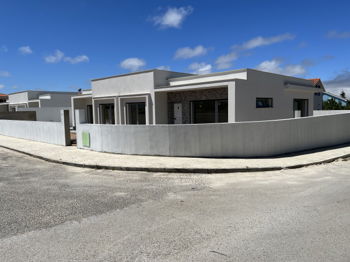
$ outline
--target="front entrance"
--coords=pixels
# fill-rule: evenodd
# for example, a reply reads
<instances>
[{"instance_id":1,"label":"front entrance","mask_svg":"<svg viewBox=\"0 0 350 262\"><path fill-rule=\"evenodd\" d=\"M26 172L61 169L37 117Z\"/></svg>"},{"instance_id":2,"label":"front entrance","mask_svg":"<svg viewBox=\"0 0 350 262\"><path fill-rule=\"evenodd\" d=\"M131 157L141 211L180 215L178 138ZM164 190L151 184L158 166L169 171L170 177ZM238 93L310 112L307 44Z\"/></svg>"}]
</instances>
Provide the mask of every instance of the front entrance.
<instances>
[{"instance_id":1,"label":"front entrance","mask_svg":"<svg viewBox=\"0 0 350 262\"><path fill-rule=\"evenodd\" d=\"M126 116L127 121L126 122L127 124L136 125L145 125L146 123L145 106L145 102L137 102L135 103L127 103L126 106L127 109Z\"/></svg>"},{"instance_id":2,"label":"front entrance","mask_svg":"<svg viewBox=\"0 0 350 262\"><path fill-rule=\"evenodd\" d=\"M173 104L174 108L174 124L182 124L182 104L180 103L175 103Z\"/></svg>"},{"instance_id":3,"label":"front entrance","mask_svg":"<svg viewBox=\"0 0 350 262\"><path fill-rule=\"evenodd\" d=\"M93 122L93 112L92 105L87 105L87 110L86 114L87 118L87 123L88 123L92 124Z\"/></svg>"},{"instance_id":4,"label":"front entrance","mask_svg":"<svg viewBox=\"0 0 350 262\"><path fill-rule=\"evenodd\" d=\"M102 124L115 124L115 123L114 104L100 104L101 123Z\"/></svg>"},{"instance_id":5,"label":"front entrance","mask_svg":"<svg viewBox=\"0 0 350 262\"><path fill-rule=\"evenodd\" d=\"M293 106L294 118L303 117L309 116L308 115L308 99L294 99L293 104Z\"/></svg>"}]
</instances>

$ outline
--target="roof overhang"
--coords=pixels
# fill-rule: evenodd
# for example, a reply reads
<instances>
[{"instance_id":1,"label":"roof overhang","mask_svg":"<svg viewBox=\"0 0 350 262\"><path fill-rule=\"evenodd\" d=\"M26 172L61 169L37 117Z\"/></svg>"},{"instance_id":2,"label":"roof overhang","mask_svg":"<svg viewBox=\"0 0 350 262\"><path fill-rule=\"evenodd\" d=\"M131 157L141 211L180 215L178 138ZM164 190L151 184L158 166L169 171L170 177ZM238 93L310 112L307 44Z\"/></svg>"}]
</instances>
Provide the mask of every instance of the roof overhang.
<instances>
[{"instance_id":1,"label":"roof overhang","mask_svg":"<svg viewBox=\"0 0 350 262\"><path fill-rule=\"evenodd\" d=\"M323 90L320 90L320 88L316 88L312 86L306 86L295 84L290 83L286 83L285 86L285 90L288 91L297 91L306 92L317 93Z\"/></svg>"}]
</instances>

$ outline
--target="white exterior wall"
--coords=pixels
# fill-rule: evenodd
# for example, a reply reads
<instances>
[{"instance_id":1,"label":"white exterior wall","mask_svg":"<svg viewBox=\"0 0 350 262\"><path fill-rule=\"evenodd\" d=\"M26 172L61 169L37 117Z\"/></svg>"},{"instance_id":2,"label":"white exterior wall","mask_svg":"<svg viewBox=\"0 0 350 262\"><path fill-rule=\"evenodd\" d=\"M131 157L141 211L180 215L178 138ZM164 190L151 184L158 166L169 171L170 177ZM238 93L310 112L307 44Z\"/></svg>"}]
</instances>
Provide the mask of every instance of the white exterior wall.
<instances>
[{"instance_id":1,"label":"white exterior wall","mask_svg":"<svg viewBox=\"0 0 350 262\"><path fill-rule=\"evenodd\" d=\"M23 93L10 94L8 97L8 103L12 104L21 103L27 103L29 99L28 98L28 92L21 92Z\"/></svg>"},{"instance_id":2,"label":"white exterior wall","mask_svg":"<svg viewBox=\"0 0 350 262\"><path fill-rule=\"evenodd\" d=\"M77 124L77 144L79 148L85 148L82 144L82 132L89 132L91 145L89 149L97 151L130 154L201 157L264 157L342 144L350 142L350 114L333 115L292 119L235 123L184 125L154 125L146 126L124 125L117 126L107 125ZM333 128L324 128L329 126Z\"/></svg>"},{"instance_id":3,"label":"white exterior wall","mask_svg":"<svg viewBox=\"0 0 350 262\"><path fill-rule=\"evenodd\" d=\"M308 80L263 72L248 69L248 76L247 80L236 80L235 93L235 121L239 122L242 121L254 121L280 119L293 118L293 99L309 99L309 116L312 116L314 101L313 103L314 93L310 91L299 90L299 91L288 89L285 84L286 82L297 83L304 86L311 85ZM273 108L256 108L256 98L273 98Z\"/></svg>"}]
</instances>

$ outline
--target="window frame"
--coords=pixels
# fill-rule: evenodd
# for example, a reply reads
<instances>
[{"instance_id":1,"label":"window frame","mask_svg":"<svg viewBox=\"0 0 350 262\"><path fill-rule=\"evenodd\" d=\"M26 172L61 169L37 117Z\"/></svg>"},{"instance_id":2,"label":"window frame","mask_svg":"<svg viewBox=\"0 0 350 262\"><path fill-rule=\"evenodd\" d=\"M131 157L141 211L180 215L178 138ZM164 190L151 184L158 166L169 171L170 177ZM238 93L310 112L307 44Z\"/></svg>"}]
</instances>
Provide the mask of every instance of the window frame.
<instances>
[{"instance_id":1,"label":"window frame","mask_svg":"<svg viewBox=\"0 0 350 262\"><path fill-rule=\"evenodd\" d=\"M256 109L267 108L274 108L273 97L256 97ZM267 100L270 102L266 103L269 105L265 106L258 106L258 100Z\"/></svg>"}]
</instances>

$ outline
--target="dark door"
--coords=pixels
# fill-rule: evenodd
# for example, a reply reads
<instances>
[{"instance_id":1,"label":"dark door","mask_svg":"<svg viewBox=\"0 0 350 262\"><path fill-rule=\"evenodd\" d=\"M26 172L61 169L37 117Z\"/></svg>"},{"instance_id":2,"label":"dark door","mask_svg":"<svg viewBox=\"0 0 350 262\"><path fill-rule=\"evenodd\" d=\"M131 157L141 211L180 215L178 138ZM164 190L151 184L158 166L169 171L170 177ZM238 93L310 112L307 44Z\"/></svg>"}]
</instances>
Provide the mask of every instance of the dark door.
<instances>
[{"instance_id":1,"label":"dark door","mask_svg":"<svg viewBox=\"0 0 350 262\"><path fill-rule=\"evenodd\" d=\"M101 120L101 124L115 124L115 123L114 104L100 104L100 110Z\"/></svg>"},{"instance_id":2,"label":"dark door","mask_svg":"<svg viewBox=\"0 0 350 262\"><path fill-rule=\"evenodd\" d=\"M87 105L87 123L93 123L93 116L92 105Z\"/></svg>"},{"instance_id":3,"label":"dark door","mask_svg":"<svg viewBox=\"0 0 350 262\"><path fill-rule=\"evenodd\" d=\"M294 99L293 104L294 117L304 117L308 116L308 99Z\"/></svg>"}]
</instances>

